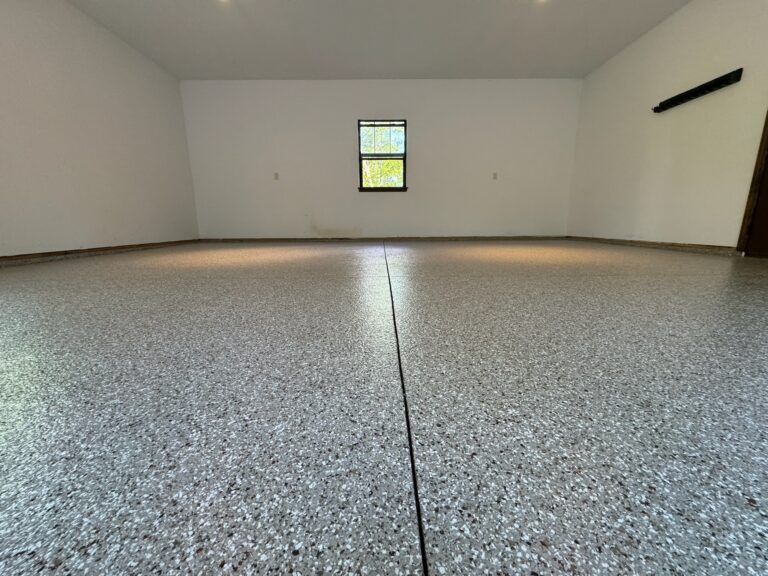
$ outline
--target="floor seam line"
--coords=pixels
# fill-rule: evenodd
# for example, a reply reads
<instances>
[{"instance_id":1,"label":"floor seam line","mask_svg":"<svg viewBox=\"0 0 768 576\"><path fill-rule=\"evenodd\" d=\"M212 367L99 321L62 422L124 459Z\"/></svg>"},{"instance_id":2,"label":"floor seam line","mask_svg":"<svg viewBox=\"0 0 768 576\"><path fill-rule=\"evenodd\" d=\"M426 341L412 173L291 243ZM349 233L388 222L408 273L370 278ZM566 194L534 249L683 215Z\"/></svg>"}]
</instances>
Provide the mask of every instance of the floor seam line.
<instances>
[{"instance_id":1,"label":"floor seam line","mask_svg":"<svg viewBox=\"0 0 768 576\"><path fill-rule=\"evenodd\" d=\"M382 241L383 246L389 289L398 365L405 415L410 460L412 481L416 511L420 549L422 561L422 568L424 576L429 576L428 563L425 538L425 533L418 487L418 483L412 432L411 427L410 414L403 370L398 329L393 291L389 269L386 248L386 241Z\"/></svg>"}]
</instances>

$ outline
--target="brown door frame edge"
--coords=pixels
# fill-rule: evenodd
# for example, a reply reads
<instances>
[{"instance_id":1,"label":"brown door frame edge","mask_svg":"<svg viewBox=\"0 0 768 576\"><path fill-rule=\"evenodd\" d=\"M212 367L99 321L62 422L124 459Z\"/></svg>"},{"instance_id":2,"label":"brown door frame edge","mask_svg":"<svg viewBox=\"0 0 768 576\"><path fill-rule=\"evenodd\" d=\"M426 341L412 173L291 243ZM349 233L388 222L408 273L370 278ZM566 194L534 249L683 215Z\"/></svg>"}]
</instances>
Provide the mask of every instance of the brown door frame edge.
<instances>
[{"instance_id":1,"label":"brown door frame edge","mask_svg":"<svg viewBox=\"0 0 768 576\"><path fill-rule=\"evenodd\" d=\"M745 209L744 217L737 246L737 250L742 253L746 251L754 220L758 197L762 183L768 164L768 114L767 112L764 128L758 153L753 177Z\"/></svg>"}]
</instances>

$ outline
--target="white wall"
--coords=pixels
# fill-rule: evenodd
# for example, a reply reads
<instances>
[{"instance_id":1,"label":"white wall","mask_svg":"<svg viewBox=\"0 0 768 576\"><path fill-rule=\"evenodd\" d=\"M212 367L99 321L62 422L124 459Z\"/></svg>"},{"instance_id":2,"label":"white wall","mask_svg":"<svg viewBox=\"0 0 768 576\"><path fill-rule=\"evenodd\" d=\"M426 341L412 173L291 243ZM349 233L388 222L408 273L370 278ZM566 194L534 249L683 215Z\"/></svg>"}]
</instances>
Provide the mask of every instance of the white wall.
<instances>
[{"instance_id":1,"label":"white wall","mask_svg":"<svg viewBox=\"0 0 768 576\"><path fill-rule=\"evenodd\" d=\"M569 231L571 235L736 246L768 104L768 0L695 0L588 76L584 83ZM739 67L746 68L741 83L659 115L651 113L652 106L667 98Z\"/></svg>"},{"instance_id":2,"label":"white wall","mask_svg":"<svg viewBox=\"0 0 768 576\"><path fill-rule=\"evenodd\" d=\"M183 81L182 88L201 237L363 237L473 235L563 235L566 229L581 80L385 80L375 81ZM357 119L402 118L408 119L408 193L358 193Z\"/></svg>"},{"instance_id":3,"label":"white wall","mask_svg":"<svg viewBox=\"0 0 768 576\"><path fill-rule=\"evenodd\" d=\"M735 246L768 102L768 0L695 0L602 66L584 80L196 81L182 83L190 153L188 157L178 82L63 0L0 0L0 255L193 238L200 237L324 237L494 235L574 235ZM409 191L405 193L358 193L356 120L360 118L407 118L409 122ZM649 111L660 100L743 65L746 74L739 84L658 116Z\"/></svg>"},{"instance_id":4,"label":"white wall","mask_svg":"<svg viewBox=\"0 0 768 576\"><path fill-rule=\"evenodd\" d=\"M193 238L197 235L191 180L178 81L63 0L0 0L0 255L6 255Z\"/></svg>"}]
</instances>

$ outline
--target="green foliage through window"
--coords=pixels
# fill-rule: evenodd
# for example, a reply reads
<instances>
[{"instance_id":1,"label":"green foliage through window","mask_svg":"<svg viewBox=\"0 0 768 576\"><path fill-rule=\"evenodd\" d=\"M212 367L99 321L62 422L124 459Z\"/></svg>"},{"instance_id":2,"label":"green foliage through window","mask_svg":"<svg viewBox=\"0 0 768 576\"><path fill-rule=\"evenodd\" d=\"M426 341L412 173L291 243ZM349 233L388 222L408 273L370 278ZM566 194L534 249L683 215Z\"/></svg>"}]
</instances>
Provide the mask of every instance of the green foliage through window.
<instances>
[{"instance_id":1,"label":"green foliage through window","mask_svg":"<svg viewBox=\"0 0 768 576\"><path fill-rule=\"evenodd\" d=\"M404 179L403 160L397 159L362 159L363 182L362 187L367 188L400 188L404 187Z\"/></svg>"},{"instance_id":2,"label":"green foliage through window","mask_svg":"<svg viewBox=\"0 0 768 576\"><path fill-rule=\"evenodd\" d=\"M402 120L380 120L364 121L358 122L360 151L360 190L404 190L406 186L406 122Z\"/></svg>"}]
</instances>

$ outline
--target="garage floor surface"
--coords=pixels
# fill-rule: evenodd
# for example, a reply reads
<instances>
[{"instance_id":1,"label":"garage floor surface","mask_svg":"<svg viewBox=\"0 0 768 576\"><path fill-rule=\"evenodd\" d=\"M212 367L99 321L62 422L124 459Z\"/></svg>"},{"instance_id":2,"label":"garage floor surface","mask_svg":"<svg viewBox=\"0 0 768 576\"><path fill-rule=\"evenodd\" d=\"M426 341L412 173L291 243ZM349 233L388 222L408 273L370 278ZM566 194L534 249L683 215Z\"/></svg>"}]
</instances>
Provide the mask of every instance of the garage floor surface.
<instances>
[{"instance_id":1,"label":"garage floor surface","mask_svg":"<svg viewBox=\"0 0 768 576\"><path fill-rule=\"evenodd\" d=\"M0 269L0 574L420 574L426 567L430 574L764 574L768 568L768 261L567 241L386 242L197 244Z\"/></svg>"}]
</instances>

